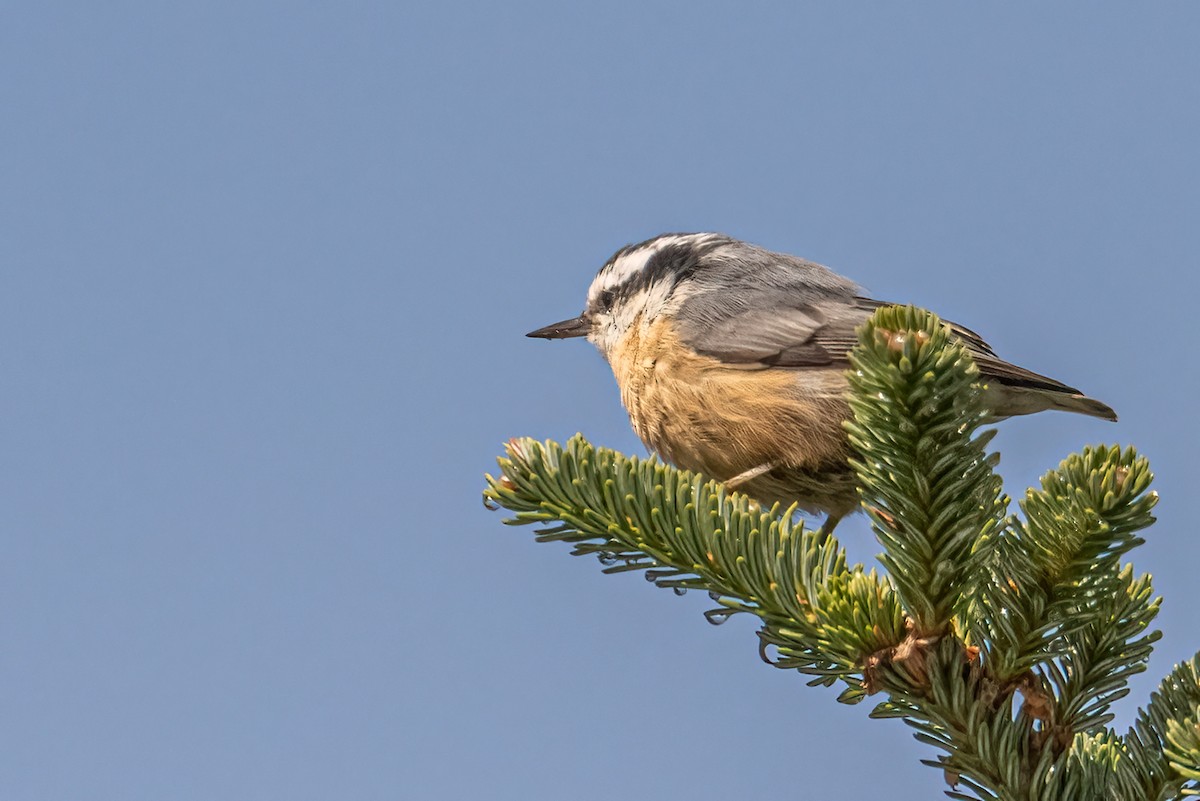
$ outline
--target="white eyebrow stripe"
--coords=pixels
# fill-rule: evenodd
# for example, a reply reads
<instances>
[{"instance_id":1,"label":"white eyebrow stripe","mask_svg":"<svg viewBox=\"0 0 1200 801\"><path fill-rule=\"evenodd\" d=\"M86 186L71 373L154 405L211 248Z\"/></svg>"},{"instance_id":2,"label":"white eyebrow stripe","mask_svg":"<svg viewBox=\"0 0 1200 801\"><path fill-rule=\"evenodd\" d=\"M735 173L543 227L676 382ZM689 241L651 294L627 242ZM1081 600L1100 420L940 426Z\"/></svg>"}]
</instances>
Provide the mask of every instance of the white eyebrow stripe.
<instances>
[{"instance_id":1,"label":"white eyebrow stripe","mask_svg":"<svg viewBox=\"0 0 1200 801\"><path fill-rule=\"evenodd\" d=\"M629 280L643 270L651 258L664 248L675 244L690 243L697 246L720 235L710 233L665 235L651 241L647 244L623 254L597 276L589 293L589 298L593 298L604 291L613 289Z\"/></svg>"},{"instance_id":2,"label":"white eyebrow stripe","mask_svg":"<svg viewBox=\"0 0 1200 801\"><path fill-rule=\"evenodd\" d=\"M617 259L605 273L603 281L603 289L611 289L630 279L641 271L652 257L658 252L657 242L655 245L644 247L623 255Z\"/></svg>"}]
</instances>

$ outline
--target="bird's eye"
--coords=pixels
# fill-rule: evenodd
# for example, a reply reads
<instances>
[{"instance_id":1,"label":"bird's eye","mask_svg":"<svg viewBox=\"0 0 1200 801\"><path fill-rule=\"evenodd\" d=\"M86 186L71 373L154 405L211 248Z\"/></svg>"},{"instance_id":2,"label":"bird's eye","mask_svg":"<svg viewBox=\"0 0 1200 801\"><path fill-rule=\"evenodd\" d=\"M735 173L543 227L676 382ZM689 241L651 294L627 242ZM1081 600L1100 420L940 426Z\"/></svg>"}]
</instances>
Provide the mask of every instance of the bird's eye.
<instances>
[{"instance_id":1,"label":"bird's eye","mask_svg":"<svg viewBox=\"0 0 1200 801\"><path fill-rule=\"evenodd\" d=\"M611 290L605 290L600 295L598 300L601 309L607 311L611 309L615 300L615 293Z\"/></svg>"}]
</instances>

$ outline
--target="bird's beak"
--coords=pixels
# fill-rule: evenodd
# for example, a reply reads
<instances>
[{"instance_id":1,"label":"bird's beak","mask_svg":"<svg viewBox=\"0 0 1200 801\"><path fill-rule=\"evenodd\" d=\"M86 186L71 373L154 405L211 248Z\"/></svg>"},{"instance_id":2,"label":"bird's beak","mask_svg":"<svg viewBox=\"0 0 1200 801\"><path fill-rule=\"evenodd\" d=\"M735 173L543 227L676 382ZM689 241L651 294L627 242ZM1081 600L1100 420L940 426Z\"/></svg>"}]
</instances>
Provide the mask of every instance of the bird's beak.
<instances>
[{"instance_id":1,"label":"bird's beak","mask_svg":"<svg viewBox=\"0 0 1200 801\"><path fill-rule=\"evenodd\" d=\"M581 316L555 323L528 333L526 336L533 338L555 339L570 338L586 336L590 331L591 323L586 316Z\"/></svg>"}]
</instances>

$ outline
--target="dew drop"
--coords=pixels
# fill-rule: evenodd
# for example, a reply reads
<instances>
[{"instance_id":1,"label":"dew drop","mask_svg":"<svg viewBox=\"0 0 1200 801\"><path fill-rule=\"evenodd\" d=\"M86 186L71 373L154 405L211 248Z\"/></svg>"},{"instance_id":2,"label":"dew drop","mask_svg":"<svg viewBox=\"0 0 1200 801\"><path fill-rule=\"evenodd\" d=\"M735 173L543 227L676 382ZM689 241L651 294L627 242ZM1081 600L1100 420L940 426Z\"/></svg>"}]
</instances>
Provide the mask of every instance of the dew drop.
<instances>
[{"instance_id":1,"label":"dew drop","mask_svg":"<svg viewBox=\"0 0 1200 801\"><path fill-rule=\"evenodd\" d=\"M722 597L721 594L710 590L708 593L709 598L715 602L719 601Z\"/></svg>"},{"instance_id":2,"label":"dew drop","mask_svg":"<svg viewBox=\"0 0 1200 801\"><path fill-rule=\"evenodd\" d=\"M645 580L652 583L655 582L665 574L661 571L651 570L647 570L644 575Z\"/></svg>"},{"instance_id":3,"label":"dew drop","mask_svg":"<svg viewBox=\"0 0 1200 801\"><path fill-rule=\"evenodd\" d=\"M485 496L483 499L483 506L487 509L491 511L496 511L501 508L499 504L495 501L489 497Z\"/></svg>"},{"instance_id":4,"label":"dew drop","mask_svg":"<svg viewBox=\"0 0 1200 801\"><path fill-rule=\"evenodd\" d=\"M715 626L723 625L732 615L732 612L726 609L715 609L705 611L704 615L708 623Z\"/></svg>"},{"instance_id":5,"label":"dew drop","mask_svg":"<svg viewBox=\"0 0 1200 801\"><path fill-rule=\"evenodd\" d=\"M675 586L677 587L673 587L674 594L677 596L682 596L686 595L688 591L686 587L681 587Z\"/></svg>"},{"instance_id":6,"label":"dew drop","mask_svg":"<svg viewBox=\"0 0 1200 801\"><path fill-rule=\"evenodd\" d=\"M619 560L617 556L610 552L601 552L597 554L597 558L600 563L605 566L614 566Z\"/></svg>"}]
</instances>

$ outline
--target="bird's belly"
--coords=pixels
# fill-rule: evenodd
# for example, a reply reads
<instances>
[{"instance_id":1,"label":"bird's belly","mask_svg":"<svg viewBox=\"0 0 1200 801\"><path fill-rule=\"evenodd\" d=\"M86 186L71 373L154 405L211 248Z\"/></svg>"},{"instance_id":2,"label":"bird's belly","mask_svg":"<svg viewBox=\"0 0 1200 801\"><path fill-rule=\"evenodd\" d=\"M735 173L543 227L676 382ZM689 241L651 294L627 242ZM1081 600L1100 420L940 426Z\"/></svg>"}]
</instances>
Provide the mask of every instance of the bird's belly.
<instances>
[{"instance_id":1,"label":"bird's belly","mask_svg":"<svg viewBox=\"0 0 1200 801\"><path fill-rule=\"evenodd\" d=\"M661 331L653 346L636 348L636 353L619 354L611 360L634 429L646 445L677 466L695 470L719 480L727 480L761 465L772 465L772 470L744 486L747 491L766 500L801 500L802 488L788 489L800 476L847 471L848 446L841 424L848 415L845 373L836 369L785 370L779 369L746 370L734 368L666 340Z\"/></svg>"}]
</instances>

